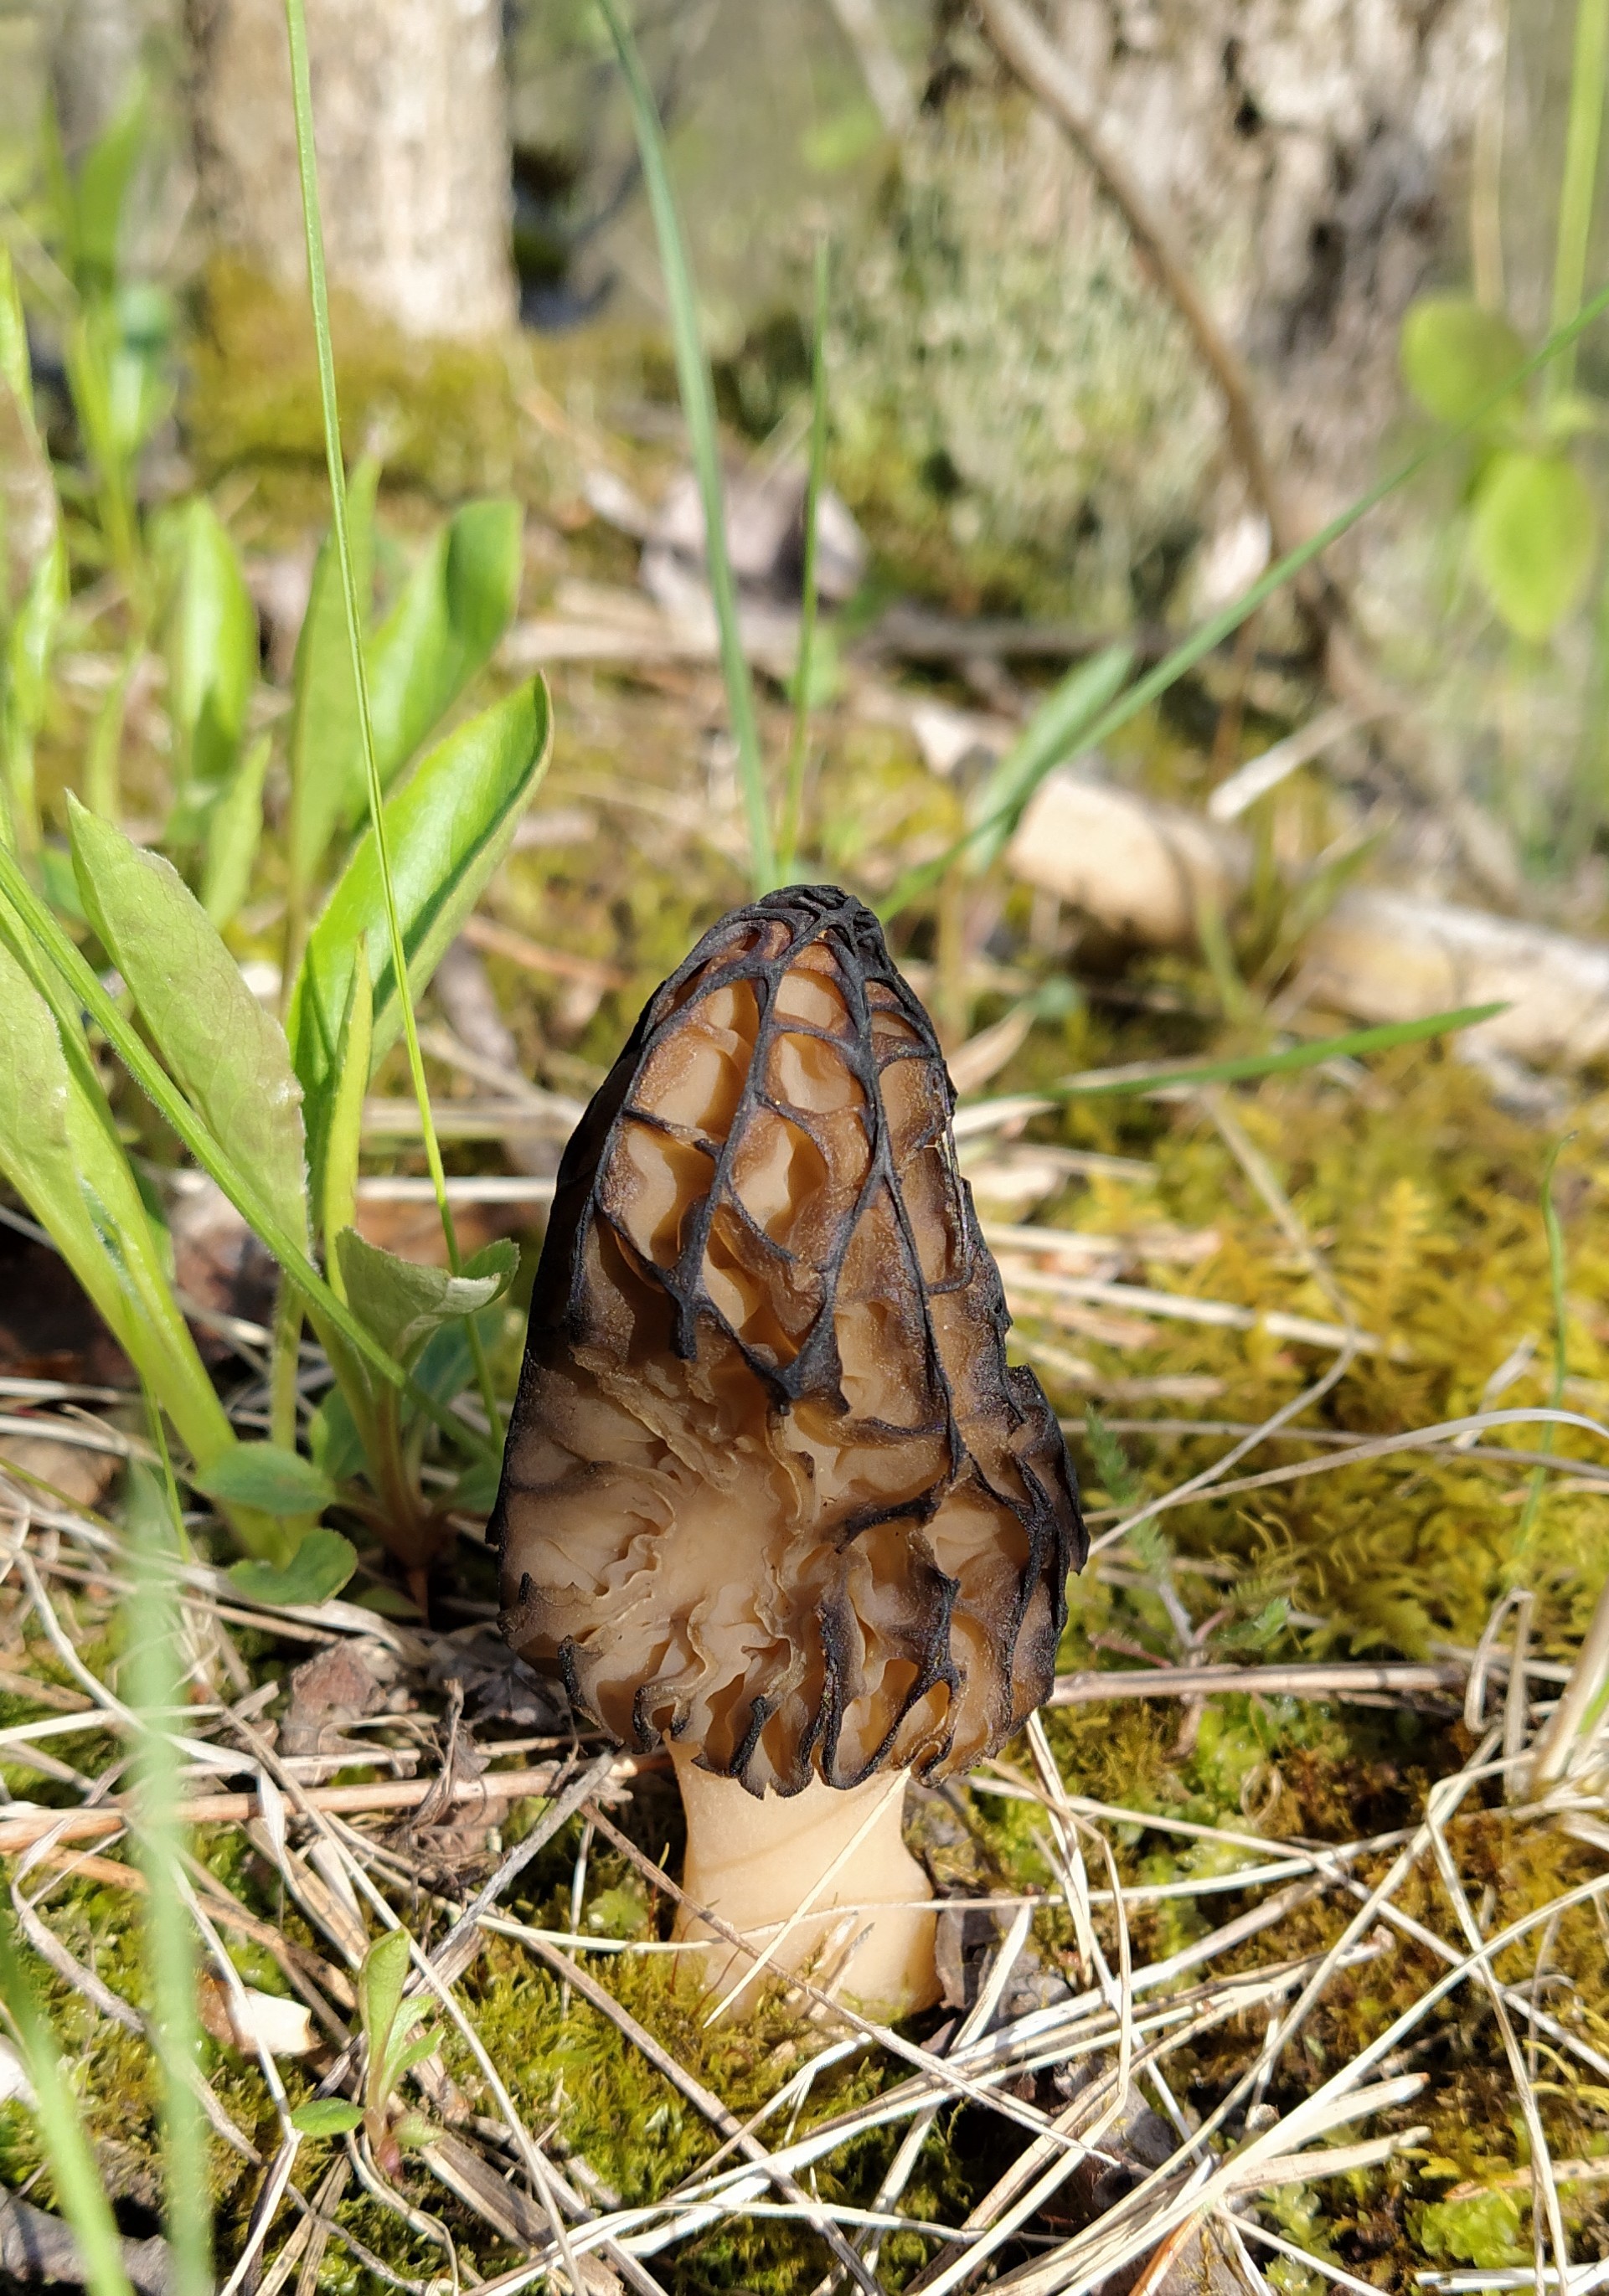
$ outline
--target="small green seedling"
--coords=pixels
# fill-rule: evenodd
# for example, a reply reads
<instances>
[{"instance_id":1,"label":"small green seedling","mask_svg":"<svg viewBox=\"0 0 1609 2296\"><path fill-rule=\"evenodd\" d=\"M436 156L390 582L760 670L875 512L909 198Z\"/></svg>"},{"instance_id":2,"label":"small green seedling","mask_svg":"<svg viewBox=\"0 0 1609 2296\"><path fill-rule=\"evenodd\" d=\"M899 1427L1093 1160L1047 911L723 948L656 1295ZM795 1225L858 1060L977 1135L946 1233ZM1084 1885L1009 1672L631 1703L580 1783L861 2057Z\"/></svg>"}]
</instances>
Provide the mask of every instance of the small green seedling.
<instances>
[{"instance_id":1,"label":"small green seedling","mask_svg":"<svg viewBox=\"0 0 1609 2296\"><path fill-rule=\"evenodd\" d=\"M69 805L72 863L83 910L132 999L165 1084L244 1193L267 1242L287 1237L302 1264L319 1248L341 1288L307 1287L303 1304L327 1350L358 1444L364 1482L339 1485L285 1446L238 1442L186 1328L94 1058L78 997L23 908L0 896L0 1168L59 1247L185 1444L198 1485L217 1499L250 1556L285 1568L324 1510L338 1498L368 1521L414 1574L426 1570L443 1534L446 1507L423 1498L417 1476L429 1427L420 1423L421 1390L398 1397L396 1385L439 1326L491 1306L514 1274L513 1247L497 1247L456 1276L397 1260L351 1234L363 1089L401 1026L403 993L417 994L500 859L546 765L550 728L545 689L533 684L469 722L424 759L385 808L408 983L395 979L372 839L361 840L310 938L290 1002L290 1037L256 1001L209 915L172 865L75 802ZM319 1600L351 1553L330 1535L275 1599ZM368 1363L349 1339L352 1324L370 1341Z\"/></svg>"},{"instance_id":2,"label":"small green seedling","mask_svg":"<svg viewBox=\"0 0 1609 2296\"><path fill-rule=\"evenodd\" d=\"M305 2136L327 2137L363 2130L378 2165L386 2176L394 2176L401 2167L403 2152L430 2142L435 2132L426 2116L405 2107L398 2094L404 2077L439 2046L438 2029L420 2026L428 2006L422 1996L404 1996L410 1960L409 1932L400 1928L387 1932L367 1949L357 1980L357 1995L366 2057L361 2104L338 2097L313 2098L292 2113L293 2126Z\"/></svg>"},{"instance_id":3,"label":"small green seedling","mask_svg":"<svg viewBox=\"0 0 1609 2296\"><path fill-rule=\"evenodd\" d=\"M1501 388L1525 357L1523 340L1507 319L1458 295L1437 294L1419 298L1404 319L1400 349L1405 379L1418 403L1437 421L1463 424L1477 415L1471 439L1467 496L1470 561L1494 613L1515 636L1539 644L1579 605L1587 590L1597 551L1597 509L1575 454L1583 435L1603 430L1607 409L1577 392Z\"/></svg>"}]
</instances>

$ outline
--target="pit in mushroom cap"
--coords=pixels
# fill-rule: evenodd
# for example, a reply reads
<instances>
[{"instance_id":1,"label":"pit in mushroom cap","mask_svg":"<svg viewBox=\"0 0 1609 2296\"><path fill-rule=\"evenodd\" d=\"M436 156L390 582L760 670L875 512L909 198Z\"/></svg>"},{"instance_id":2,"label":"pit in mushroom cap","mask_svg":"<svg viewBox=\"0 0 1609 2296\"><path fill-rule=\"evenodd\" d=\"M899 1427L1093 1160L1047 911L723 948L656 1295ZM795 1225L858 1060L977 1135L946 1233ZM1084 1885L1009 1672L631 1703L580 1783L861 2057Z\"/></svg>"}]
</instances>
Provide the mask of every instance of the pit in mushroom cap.
<instances>
[{"instance_id":1,"label":"pit in mushroom cap","mask_svg":"<svg viewBox=\"0 0 1609 2296\"><path fill-rule=\"evenodd\" d=\"M502 1550L507 1639L616 1737L645 1751L668 1737L754 1793L855 1784L883 1764L940 1777L996 1750L1047 1695L1064 1612L1064 1578L1086 1552L1073 1478L1059 1426L1032 1372L1006 1363L1005 1297L953 1155L950 1085L930 1021L892 962L873 913L837 888L792 887L727 916L656 993L566 1148L533 1296L527 1349L492 1529Z\"/></svg>"}]
</instances>

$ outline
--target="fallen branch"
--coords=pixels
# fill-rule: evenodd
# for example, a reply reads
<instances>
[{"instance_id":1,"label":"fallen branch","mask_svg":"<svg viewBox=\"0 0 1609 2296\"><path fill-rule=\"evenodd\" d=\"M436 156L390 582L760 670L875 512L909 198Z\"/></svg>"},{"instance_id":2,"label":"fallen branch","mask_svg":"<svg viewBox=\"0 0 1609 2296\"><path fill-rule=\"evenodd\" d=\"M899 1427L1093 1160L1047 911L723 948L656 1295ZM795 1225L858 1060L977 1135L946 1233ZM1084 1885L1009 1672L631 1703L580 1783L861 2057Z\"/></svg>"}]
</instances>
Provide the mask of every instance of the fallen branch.
<instances>
[{"instance_id":1,"label":"fallen branch","mask_svg":"<svg viewBox=\"0 0 1609 2296\"><path fill-rule=\"evenodd\" d=\"M75 2233L64 2220L9 2194L0 2196L0 2272L12 2281L88 2284L94 2275ZM122 2239L119 2244L124 2272L140 2296L166 2296L172 2282L172 2255L166 2239L154 2236L144 2240Z\"/></svg>"},{"instance_id":2,"label":"fallen branch","mask_svg":"<svg viewBox=\"0 0 1609 2296\"><path fill-rule=\"evenodd\" d=\"M123 1829L133 1814L132 1805L121 1800L100 1808L69 1810L37 1808L0 1821L0 1855L14 1854L47 1837L62 1842L97 1838ZM439 1776L306 1790L306 1801L316 1811L350 1815L415 1808L441 1789ZM449 1791L453 1803L501 1800L547 1792L557 1775L557 1765L550 1763L534 1767L488 1772L478 1777L455 1781ZM174 1816L181 1824L246 1823L262 1813L256 1792L193 1796L178 1802ZM612 1766L611 1779L625 1779L663 1764L661 1756L623 1756Z\"/></svg>"},{"instance_id":3,"label":"fallen branch","mask_svg":"<svg viewBox=\"0 0 1609 2296\"><path fill-rule=\"evenodd\" d=\"M1373 1698L1383 1693L1407 1694L1462 1690L1469 1669L1459 1661L1268 1665L1237 1667L1222 1663L1058 1675L1047 1705L1059 1707L1125 1698L1190 1697L1232 1693L1318 1699Z\"/></svg>"}]
</instances>

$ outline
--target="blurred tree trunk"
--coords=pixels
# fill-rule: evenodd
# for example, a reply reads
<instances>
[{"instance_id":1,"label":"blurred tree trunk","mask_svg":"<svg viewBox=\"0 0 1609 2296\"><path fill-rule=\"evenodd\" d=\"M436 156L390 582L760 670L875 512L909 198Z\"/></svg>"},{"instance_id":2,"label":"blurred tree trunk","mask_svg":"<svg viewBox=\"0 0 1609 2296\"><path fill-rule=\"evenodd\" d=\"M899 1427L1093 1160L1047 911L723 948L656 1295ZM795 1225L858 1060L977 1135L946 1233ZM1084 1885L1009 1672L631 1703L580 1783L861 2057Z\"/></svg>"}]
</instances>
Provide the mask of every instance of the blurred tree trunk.
<instances>
[{"instance_id":1,"label":"blurred tree trunk","mask_svg":"<svg viewBox=\"0 0 1609 2296\"><path fill-rule=\"evenodd\" d=\"M1091 98L1108 143L1120 150L1159 209L1179 223L1224 325L1260 373L1272 436L1268 442L1321 515L1350 495L1400 405L1397 351L1399 324L1412 298L1457 255L1482 189L1471 160L1501 98L1501 0L1055 0L1047 23Z\"/></svg>"},{"instance_id":2,"label":"blurred tree trunk","mask_svg":"<svg viewBox=\"0 0 1609 2296\"><path fill-rule=\"evenodd\" d=\"M49 59L52 91L63 145L74 159L106 128L132 91L151 13L144 0L64 0L52 29Z\"/></svg>"},{"instance_id":3,"label":"blurred tree trunk","mask_svg":"<svg viewBox=\"0 0 1609 2296\"><path fill-rule=\"evenodd\" d=\"M513 325L517 304L510 250L511 164L500 54L500 0L308 0L308 42L324 226L330 276L374 312L415 337L476 340ZM300 286L305 264L283 0L185 0L191 51L192 112L202 216L214 244L284 285Z\"/></svg>"},{"instance_id":4,"label":"blurred tree trunk","mask_svg":"<svg viewBox=\"0 0 1609 2296\"><path fill-rule=\"evenodd\" d=\"M1022 586L1102 627L1131 612L1209 611L1255 577L1268 530L1200 346L1089 158L1004 65L972 0L940 0L926 79L876 226L841 266L832 373L841 480L858 509L926 519L931 556L959 597L975 578ZM1404 409L1397 347L1403 312L1427 285L1466 277L1467 244L1492 237L1491 129L1500 117L1504 0L1025 0L1088 117L1168 234L1218 331L1249 370L1262 449L1296 527L1312 531L1367 483ZM1394 531L1389 510L1331 559L1342 573L1377 558Z\"/></svg>"}]
</instances>

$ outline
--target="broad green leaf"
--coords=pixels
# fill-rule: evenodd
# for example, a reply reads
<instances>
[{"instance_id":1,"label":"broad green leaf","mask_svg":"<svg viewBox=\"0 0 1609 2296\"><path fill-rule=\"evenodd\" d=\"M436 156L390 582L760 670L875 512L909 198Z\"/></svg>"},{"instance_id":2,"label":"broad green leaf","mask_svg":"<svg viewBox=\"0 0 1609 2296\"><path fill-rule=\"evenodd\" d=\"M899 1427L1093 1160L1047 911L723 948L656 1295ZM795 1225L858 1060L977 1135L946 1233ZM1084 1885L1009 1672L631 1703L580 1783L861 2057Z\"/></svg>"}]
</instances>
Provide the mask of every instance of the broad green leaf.
<instances>
[{"instance_id":1,"label":"broad green leaf","mask_svg":"<svg viewBox=\"0 0 1609 2296\"><path fill-rule=\"evenodd\" d=\"M432 1332L449 1319L464 1317L489 1305L505 1291L518 1268L518 1248L509 1239L497 1240L465 1263L463 1273L456 1276L442 1269L404 1260L364 1240L354 1228L341 1231L334 1242L349 1306L396 1360L409 1365Z\"/></svg>"},{"instance_id":2,"label":"broad green leaf","mask_svg":"<svg viewBox=\"0 0 1609 2296\"><path fill-rule=\"evenodd\" d=\"M472 676L488 662L514 612L521 573L521 512L513 500L482 500L464 505L433 540L390 615L375 635L370 659L370 700L376 757L382 783L388 783L429 736Z\"/></svg>"},{"instance_id":3,"label":"broad green leaf","mask_svg":"<svg viewBox=\"0 0 1609 2296\"><path fill-rule=\"evenodd\" d=\"M371 722L381 783L389 786L494 651L514 611L521 568L520 512L513 502L488 501L466 504L433 538L395 604L365 649ZM304 629L310 635L304 703L299 647L299 703L293 728L293 764L299 781L293 851L305 882L314 876L334 829L353 827L365 815L367 795L338 567L326 544Z\"/></svg>"},{"instance_id":4,"label":"broad green leaf","mask_svg":"<svg viewBox=\"0 0 1609 2296\"><path fill-rule=\"evenodd\" d=\"M427 1342L413 1369L417 1385L444 1404L448 1404L468 1387L476 1374L468 1322L456 1319L440 1327ZM474 1318L484 1344L495 1344L497 1317L488 1310Z\"/></svg>"},{"instance_id":5,"label":"broad green leaf","mask_svg":"<svg viewBox=\"0 0 1609 2296\"><path fill-rule=\"evenodd\" d=\"M58 521L44 554L31 570L6 638L0 688L0 737L7 791L15 833L30 853L38 849L42 834L37 789L35 747L48 701L50 659L68 596L68 565L64 538Z\"/></svg>"},{"instance_id":6,"label":"broad green leaf","mask_svg":"<svg viewBox=\"0 0 1609 2296\"><path fill-rule=\"evenodd\" d=\"M501 1469L488 1462L477 1461L462 1474L453 1488L451 1504L453 1510L483 1517L489 1515L496 1503L500 1482Z\"/></svg>"},{"instance_id":7,"label":"broad green leaf","mask_svg":"<svg viewBox=\"0 0 1609 2296\"><path fill-rule=\"evenodd\" d=\"M170 633L171 659L169 706L193 781L216 783L231 766L244 729L247 709L259 671L258 620L234 544L209 499L198 494L181 513L178 540L178 581Z\"/></svg>"},{"instance_id":8,"label":"broad green leaf","mask_svg":"<svg viewBox=\"0 0 1609 2296\"><path fill-rule=\"evenodd\" d=\"M60 1021L10 947L0 939L0 1171L43 1226L202 1469L234 1445L233 1431L174 1300L148 1217L78 1029Z\"/></svg>"},{"instance_id":9,"label":"broad green leaf","mask_svg":"<svg viewBox=\"0 0 1609 2296\"><path fill-rule=\"evenodd\" d=\"M166 1067L213 1133L252 1174L259 1193L294 1236L306 1237L308 1225L300 1089L280 1025L258 1004L208 916L167 860L140 849L70 796L68 805L75 864L82 897L100 938L123 976Z\"/></svg>"},{"instance_id":10,"label":"broad green leaf","mask_svg":"<svg viewBox=\"0 0 1609 2296\"><path fill-rule=\"evenodd\" d=\"M1482 476L1474 511L1470 546L1477 573L1497 614L1514 634L1535 643L1544 641L1585 594L1597 550L1597 523L1593 496L1573 463L1564 456L1511 451L1495 455Z\"/></svg>"},{"instance_id":11,"label":"broad green leaf","mask_svg":"<svg viewBox=\"0 0 1609 2296\"><path fill-rule=\"evenodd\" d=\"M1043 700L1014 744L983 783L972 811L981 825L969 846L969 863L974 870L986 866L1003 849L1022 808L1046 775L1074 752L1081 739L1119 694L1129 677L1135 660L1131 647L1114 644L1075 668Z\"/></svg>"},{"instance_id":12,"label":"broad green leaf","mask_svg":"<svg viewBox=\"0 0 1609 2296\"><path fill-rule=\"evenodd\" d=\"M1458 424L1469 420L1525 359L1524 345L1507 319L1460 295L1432 294L1416 300L1401 325L1400 355L1405 381L1422 406L1437 421Z\"/></svg>"},{"instance_id":13,"label":"broad green leaf","mask_svg":"<svg viewBox=\"0 0 1609 2296\"><path fill-rule=\"evenodd\" d=\"M0 933L27 965L38 965L38 981L52 984L46 994L62 1001L74 1033L79 1011L89 1014L141 1091L259 1236L302 1292L333 1364L343 1343L389 1388L408 1390L420 1408L455 1442L478 1455L491 1456L493 1445L418 1390L331 1290L309 1258L270 1208L255 1182L179 1092L22 870L15 856L0 840Z\"/></svg>"},{"instance_id":14,"label":"broad green leaf","mask_svg":"<svg viewBox=\"0 0 1609 2296\"><path fill-rule=\"evenodd\" d=\"M357 717L344 594L332 536L326 536L318 554L296 652L290 747L292 794L290 831L290 864L300 884L309 884L316 874L335 826L347 812L355 782L360 797L362 778ZM379 462L369 456L355 468L348 490L348 527L360 613L366 626L372 603L375 501L379 477Z\"/></svg>"},{"instance_id":15,"label":"broad green leaf","mask_svg":"<svg viewBox=\"0 0 1609 2296\"><path fill-rule=\"evenodd\" d=\"M259 1561L240 1562L230 1568L229 1578L249 1599L277 1607L312 1607L332 1598L345 1587L357 1565L356 1551L349 1540L329 1529L316 1528L306 1532L288 1562L279 1566Z\"/></svg>"},{"instance_id":16,"label":"broad green leaf","mask_svg":"<svg viewBox=\"0 0 1609 2296\"><path fill-rule=\"evenodd\" d=\"M362 2108L347 2100L331 2097L311 2099L293 2110L291 2116L291 2124L301 2135L316 2138L337 2136L351 2132L361 2125L363 2119Z\"/></svg>"},{"instance_id":17,"label":"broad green leaf","mask_svg":"<svg viewBox=\"0 0 1609 2296\"><path fill-rule=\"evenodd\" d=\"M320 1469L301 1455L268 1441L241 1441L196 1477L197 1487L207 1496L219 1501L248 1505L278 1518L317 1513L335 1501L337 1490Z\"/></svg>"},{"instance_id":18,"label":"broad green leaf","mask_svg":"<svg viewBox=\"0 0 1609 2296\"><path fill-rule=\"evenodd\" d=\"M31 364L24 316L9 247L0 242L0 380L30 425L34 417Z\"/></svg>"},{"instance_id":19,"label":"broad green leaf","mask_svg":"<svg viewBox=\"0 0 1609 2296\"><path fill-rule=\"evenodd\" d=\"M370 2078L382 2072L401 2004L410 1961L408 1931L400 1928L388 1931L368 1948L358 1972L357 1984L357 2005L370 2054Z\"/></svg>"},{"instance_id":20,"label":"broad green leaf","mask_svg":"<svg viewBox=\"0 0 1609 2296\"><path fill-rule=\"evenodd\" d=\"M73 191L73 261L76 283L81 292L110 293L116 283L122 220L129 187L145 144L149 116L145 93L142 86L89 148L80 164Z\"/></svg>"},{"instance_id":21,"label":"broad green leaf","mask_svg":"<svg viewBox=\"0 0 1609 2296\"><path fill-rule=\"evenodd\" d=\"M365 1463L364 1443L346 1396L340 1387L332 1388L312 1417L308 1426L309 1450L316 1463L329 1479L338 1483L349 1480L361 1472ZM476 1463L490 1472L490 1462Z\"/></svg>"},{"instance_id":22,"label":"broad green leaf","mask_svg":"<svg viewBox=\"0 0 1609 2296\"><path fill-rule=\"evenodd\" d=\"M43 720L48 691L50 656L69 595L69 571L65 545L58 525L45 553L35 566L8 636L6 675L8 716L13 709L30 734L37 732Z\"/></svg>"},{"instance_id":23,"label":"broad green leaf","mask_svg":"<svg viewBox=\"0 0 1609 2296\"><path fill-rule=\"evenodd\" d=\"M340 1295L344 1297L344 1283L333 1239L356 1223L357 1183L361 1144L363 1110L372 1064L373 1004L365 945L360 939L337 1048L326 1136L310 1144L319 1223L330 1281Z\"/></svg>"},{"instance_id":24,"label":"broad green leaf","mask_svg":"<svg viewBox=\"0 0 1609 2296\"><path fill-rule=\"evenodd\" d=\"M272 747L271 737L265 733L249 749L209 816L201 882L201 901L208 917L220 931L233 920L247 896L263 830L263 790Z\"/></svg>"},{"instance_id":25,"label":"broad green leaf","mask_svg":"<svg viewBox=\"0 0 1609 2296\"><path fill-rule=\"evenodd\" d=\"M551 718L546 687L539 678L463 726L427 757L385 807L388 844L412 992L416 998L508 849L517 820L542 780L551 751ZM361 840L312 933L290 1004L288 1032L315 1138L323 1136L337 1070L337 1050L357 950L365 947L374 992L373 1060L378 1061L401 1029L401 1013L373 832Z\"/></svg>"}]
</instances>

